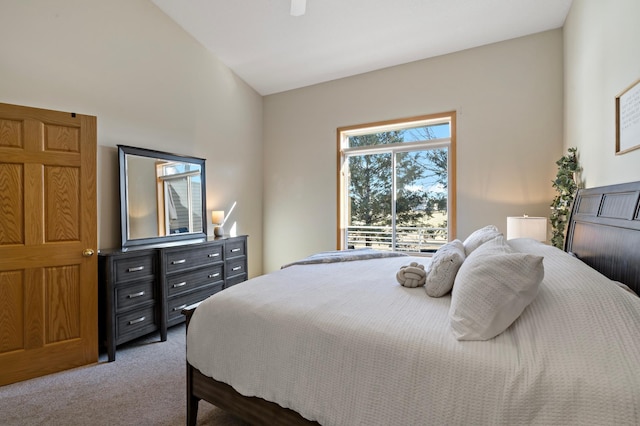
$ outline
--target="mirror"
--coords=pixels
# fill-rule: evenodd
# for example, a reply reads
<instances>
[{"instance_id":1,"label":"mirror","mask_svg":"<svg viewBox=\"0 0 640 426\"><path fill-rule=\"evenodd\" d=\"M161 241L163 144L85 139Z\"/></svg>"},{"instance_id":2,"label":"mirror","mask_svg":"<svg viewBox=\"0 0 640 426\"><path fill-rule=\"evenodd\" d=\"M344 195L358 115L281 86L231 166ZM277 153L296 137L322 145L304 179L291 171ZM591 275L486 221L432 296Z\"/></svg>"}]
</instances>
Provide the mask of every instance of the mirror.
<instances>
[{"instance_id":1,"label":"mirror","mask_svg":"<svg viewBox=\"0 0 640 426\"><path fill-rule=\"evenodd\" d=\"M157 244L206 237L205 163L204 159L173 154L147 149L118 145L118 157L120 173L120 193L122 249L134 246Z\"/></svg>"}]
</instances>

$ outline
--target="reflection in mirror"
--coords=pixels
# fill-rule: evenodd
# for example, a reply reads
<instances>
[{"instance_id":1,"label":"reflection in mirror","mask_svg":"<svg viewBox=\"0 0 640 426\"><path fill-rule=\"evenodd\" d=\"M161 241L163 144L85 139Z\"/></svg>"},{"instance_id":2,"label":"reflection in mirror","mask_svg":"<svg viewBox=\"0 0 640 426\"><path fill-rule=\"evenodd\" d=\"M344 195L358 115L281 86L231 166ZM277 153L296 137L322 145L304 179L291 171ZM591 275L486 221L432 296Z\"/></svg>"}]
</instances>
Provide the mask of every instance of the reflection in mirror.
<instances>
[{"instance_id":1,"label":"reflection in mirror","mask_svg":"<svg viewBox=\"0 0 640 426\"><path fill-rule=\"evenodd\" d=\"M204 197L204 160L156 151L124 146L119 146L121 205L122 247L148 244L192 238L203 238L206 234L204 221L206 205Z\"/></svg>"}]
</instances>

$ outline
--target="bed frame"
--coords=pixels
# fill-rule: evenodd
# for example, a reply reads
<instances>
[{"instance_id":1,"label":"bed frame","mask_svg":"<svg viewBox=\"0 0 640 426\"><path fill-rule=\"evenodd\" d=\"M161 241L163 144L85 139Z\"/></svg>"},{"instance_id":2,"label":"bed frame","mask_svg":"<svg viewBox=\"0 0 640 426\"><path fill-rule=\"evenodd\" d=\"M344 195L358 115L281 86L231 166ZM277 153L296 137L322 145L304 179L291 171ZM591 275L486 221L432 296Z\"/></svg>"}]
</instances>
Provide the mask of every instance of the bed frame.
<instances>
[{"instance_id":1,"label":"bed frame","mask_svg":"<svg viewBox=\"0 0 640 426\"><path fill-rule=\"evenodd\" d=\"M565 251L572 253L585 263L611 279L627 285L636 293L640 295L640 231L640 205L640 182L629 183L579 190L576 196L568 226L565 244Z\"/></svg>"},{"instance_id":2,"label":"bed frame","mask_svg":"<svg viewBox=\"0 0 640 426\"><path fill-rule=\"evenodd\" d=\"M640 181L631 183L578 190L568 225L565 243L565 250L611 279L625 284L640 295L640 231L640 217ZM230 386L206 376L187 362L187 425L195 426L199 400L205 400L247 422L256 425L317 425L318 423L307 420L294 411L257 397L246 397L240 394ZM191 306L183 311L187 318L187 326L196 306Z\"/></svg>"},{"instance_id":3,"label":"bed frame","mask_svg":"<svg viewBox=\"0 0 640 426\"><path fill-rule=\"evenodd\" d=\"M196 425L198 406L200 400L204 400L250 424L267 426L276 425L289 426L308 425L319 425L318 423L306 419L296 412L290 409L284 408L277 404L257 397L247 397L237 392L233 387L206 376L187 362L187 425L192 426ZM193 305L186 308L181 312L186 316L186 324L188 328L191 317L198 305Z\"/></svg>"}]
</instances>

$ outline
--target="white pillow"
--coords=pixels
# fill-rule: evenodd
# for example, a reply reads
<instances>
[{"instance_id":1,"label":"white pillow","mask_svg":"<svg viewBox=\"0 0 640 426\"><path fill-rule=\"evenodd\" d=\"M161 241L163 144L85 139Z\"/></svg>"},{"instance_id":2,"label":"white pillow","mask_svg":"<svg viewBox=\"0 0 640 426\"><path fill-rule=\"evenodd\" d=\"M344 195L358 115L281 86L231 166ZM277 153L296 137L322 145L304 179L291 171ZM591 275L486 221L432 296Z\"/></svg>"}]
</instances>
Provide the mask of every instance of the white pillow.
<instances>
[{"instance_id":1,"label":"white pillow","mask_svg":"<svg viewBox=\"0 0 640 426\"><path fill-rule=\"evenodd\" d=\"M498 236L502 235L496 226L492 225L488 225L475 231L465 239L464 243L465 251L466 256L468 256L476 249L486 242L493 239Z\"/></svg>"},{"instance_id":2,"label":"white pillow","mask_svg":"<svg viewBox=\"0 0 640 426\"><path fill-rule=\"evenodd\" d=\"M503 332L520 316L523 311L535 298L544 275L543 257L514 251L507 245L503 236L499 236L484 244L467 257L457 274L452 292L452 299L449 313L450 321L454 334L458 340L488 340Z\"/></svg>"},{"instance_id":3,"label":"white pillow","mask_svg":"<svg viewBox=\"0 0 640 426\"><path fill-rule=\"evenodd\" d=\"M440 297L450 292L454 284L455 277L466 256L462 241L456 239L440 247L433 256L427 270L425 289L427 294L432 297Z\"/></svg>"}]
</instances>

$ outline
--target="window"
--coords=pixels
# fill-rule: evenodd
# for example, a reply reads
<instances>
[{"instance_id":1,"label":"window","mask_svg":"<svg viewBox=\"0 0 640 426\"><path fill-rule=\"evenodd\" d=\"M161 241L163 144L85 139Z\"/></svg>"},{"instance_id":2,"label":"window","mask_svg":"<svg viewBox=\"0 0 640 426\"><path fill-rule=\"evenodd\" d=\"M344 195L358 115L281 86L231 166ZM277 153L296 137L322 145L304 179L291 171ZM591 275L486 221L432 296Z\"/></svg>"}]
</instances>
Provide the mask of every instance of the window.
<instances>
[{"instance_id":1,"label":"window","mask_svg":"<svg viewBox=\"0 0 640 426\"><path fill-rule=\"evenodd\" d=\"M370 247L375 249L416 253L432 253L455 235L455 112L348 127L338 129L338 249Z\"/></svg>"},{"instance_id":2,"label":"window","mask_svg":"<svg viewBox=\"0 0 640 426\"><path fill-rule=\"evenodd\" d=\"M192 233L203 228L200 206L202 205L201 182L200 166L181 162L159 162L156 166L158 189L158 209L161 213L158 217L160 230L168 230L168 234Z\"/></svg>"}]
</instances>

